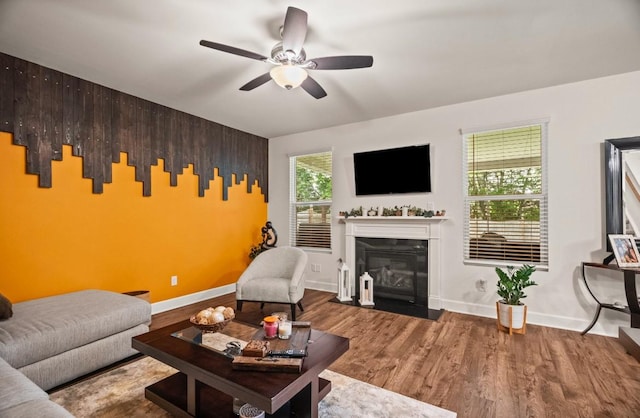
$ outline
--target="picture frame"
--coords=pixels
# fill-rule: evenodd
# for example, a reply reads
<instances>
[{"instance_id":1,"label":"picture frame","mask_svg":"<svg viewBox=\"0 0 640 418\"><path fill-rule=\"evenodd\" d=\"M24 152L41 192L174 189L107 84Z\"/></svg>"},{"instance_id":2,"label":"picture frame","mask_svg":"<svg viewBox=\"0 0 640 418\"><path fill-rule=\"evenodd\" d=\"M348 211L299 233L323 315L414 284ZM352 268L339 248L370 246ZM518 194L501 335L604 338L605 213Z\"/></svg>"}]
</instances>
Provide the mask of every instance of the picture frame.
<instances>
[{"instance_id":1,"label":"picture frame","mask_svg":"<svg viewBox=\"0 0 640 418\"><path fill-rule=\"evenodd\" d=\"M640 254L636 245L635 237L631 235L615 234L609 234L609 238L613 252L619 267L640 267Z\"/></svg>"}]
</instances>

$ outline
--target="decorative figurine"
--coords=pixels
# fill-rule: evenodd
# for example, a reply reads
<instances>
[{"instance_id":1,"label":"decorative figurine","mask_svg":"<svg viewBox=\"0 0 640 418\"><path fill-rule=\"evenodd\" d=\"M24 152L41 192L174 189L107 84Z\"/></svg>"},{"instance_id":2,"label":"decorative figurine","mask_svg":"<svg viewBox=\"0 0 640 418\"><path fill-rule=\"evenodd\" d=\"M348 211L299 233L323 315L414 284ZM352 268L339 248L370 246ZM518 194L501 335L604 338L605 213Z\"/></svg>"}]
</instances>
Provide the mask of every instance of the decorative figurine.
<instances>
[{"instance_id":1,"label":"decorative figurine","mask_svg":"<svg viewBox=\"0 0 640 418\"><path fill-rule=\"evenodd\" d=\"M273 227L271 222L267 221L264 227L262 227L262 237L263 241L262 244L262 248L266 250L267 249L276 247L277 239L277 233Z\"/></svg>"}]
</instances>

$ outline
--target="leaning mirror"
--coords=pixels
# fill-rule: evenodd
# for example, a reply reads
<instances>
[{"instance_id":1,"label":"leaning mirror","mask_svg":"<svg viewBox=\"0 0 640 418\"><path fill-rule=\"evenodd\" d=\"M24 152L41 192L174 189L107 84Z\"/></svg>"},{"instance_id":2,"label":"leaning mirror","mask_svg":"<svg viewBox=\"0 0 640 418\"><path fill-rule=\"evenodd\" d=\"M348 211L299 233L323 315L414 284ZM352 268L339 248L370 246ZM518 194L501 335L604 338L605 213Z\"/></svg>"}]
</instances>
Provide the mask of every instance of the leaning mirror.
<instances>
[{"instance_id":1,"label":"leaning mirror","mask_svg":"<svg viewBox=\"0 0 640 418\"><path fill-rule=\"evenodd\" d=\"M610 139L605 141L604 147L606 214L606 233L605 240L608 252L612 250L611 245L607 237L611 234L625 234L635 236L637 241L640 234L640 137L630 137L628 138Z\"/></svg>"}]
</instances>

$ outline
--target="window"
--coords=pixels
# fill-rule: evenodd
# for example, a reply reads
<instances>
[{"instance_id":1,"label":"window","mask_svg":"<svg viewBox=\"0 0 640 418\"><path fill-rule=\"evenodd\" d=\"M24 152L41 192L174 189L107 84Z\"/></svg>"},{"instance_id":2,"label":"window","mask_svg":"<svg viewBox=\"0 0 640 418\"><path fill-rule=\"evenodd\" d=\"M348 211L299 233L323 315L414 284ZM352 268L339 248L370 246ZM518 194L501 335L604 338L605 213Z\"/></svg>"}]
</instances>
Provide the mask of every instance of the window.
<instances>
[{"instance_id":1,"label":"window","mask_svg":"<svg viewBox=\"0 0 640 418\"><path fill-rule=\"evenodd\" d=\"M464 236L464 260L471 263L504 264L533 264L546 269L548 262L546 155L547 121L499 129L463 133L464 147L464 185L465 203Z\"/></svg>"},{"instance_id":2,"label":"window","mask_svg":"<svg viewBox=\"0 0 640 418\"><path fill-rule=\"evenodd\" d=\"M332 194L332 151L291 157L290 158L290 170L291 188L290 192L291 208L290 223L291 245L297 247L320 249L331 249L331 216Z\"/></svg>"}]
</instances>

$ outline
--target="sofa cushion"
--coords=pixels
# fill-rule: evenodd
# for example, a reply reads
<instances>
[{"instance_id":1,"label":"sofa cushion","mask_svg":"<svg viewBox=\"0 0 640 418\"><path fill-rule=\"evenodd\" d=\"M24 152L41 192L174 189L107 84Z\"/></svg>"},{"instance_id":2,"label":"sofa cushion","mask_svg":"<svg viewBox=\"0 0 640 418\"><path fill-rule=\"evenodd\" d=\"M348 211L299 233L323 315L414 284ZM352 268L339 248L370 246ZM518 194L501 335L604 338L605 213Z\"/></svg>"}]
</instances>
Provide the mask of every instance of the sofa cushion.
<instances>
[{"instance_id":1,"label":"sofa cushion","mask_svg":"<svg viewBox=\"0 0 640 418\"><path fill-rule=\"evenodd\" d=\"M134 327L141 324L149 324L151 320L151 305L141 299L113 292L98 290L86 290L66 294L17 303L13 305L13 317L0 323L0 356L16 369L59 354Z\"/></svg>"},{"instance_id":2,"label":"sofa cushion","mask_svg":"<svg viewBox=\"0 0 640 418\"><path fill-rule=\"evenodd\" d=\"M19 368L19 371L44 390L49 390L57 386L136 354L136 350L131 347L132 338L148 331L148 325L141 324L135 327L85 345Z\"/></svg>"},{"instance_id":3,"label":"sofa cushion","mask_svg":"<svg viewBox=\"0 0 640 418\"><path fill-rule=\"evenodd\" d=\"M10 300L4 296L5 295L0 294L0 320L4 320L10 318L12 315L12 304Z\"/></svg>"},{"instance_id":4,"label":"sofa cushion","mask_svg":"<svg viewBox=\"0 0 640 418\"><path fill-rule=\"evenodd\" d=\"M12 367L0 357L0 416L6 416L4 410L26 402L41 399L48 400L48 395L34 383L21 373Z\"/></svg>"},{"instance_id":5,"label":"sofa cushion","mask_svg":"<svg viewBox=\"0 0 640 418\"><path fill-rule=\"evenodd\" d=\"M0 411L0 415L4 418L32 418L36 417L57 418L73 418L74 416L61 406L54 402L47 399L38 399L40 400L35 400L25 403Z\"/></svg>"}]
</instances>

